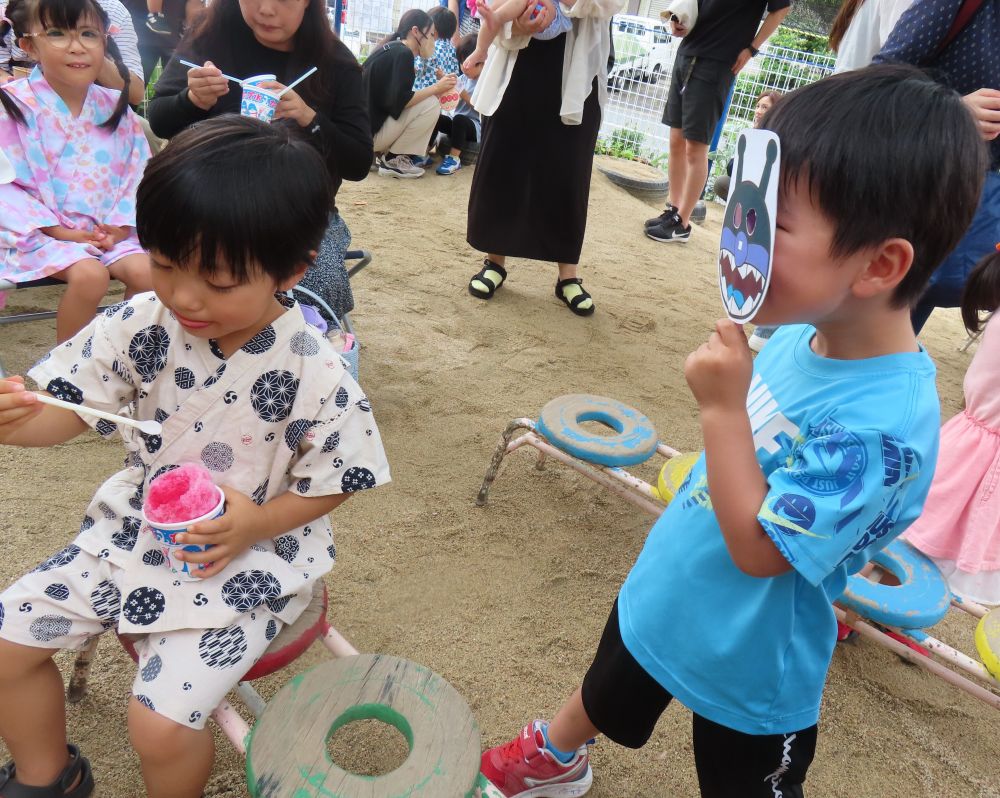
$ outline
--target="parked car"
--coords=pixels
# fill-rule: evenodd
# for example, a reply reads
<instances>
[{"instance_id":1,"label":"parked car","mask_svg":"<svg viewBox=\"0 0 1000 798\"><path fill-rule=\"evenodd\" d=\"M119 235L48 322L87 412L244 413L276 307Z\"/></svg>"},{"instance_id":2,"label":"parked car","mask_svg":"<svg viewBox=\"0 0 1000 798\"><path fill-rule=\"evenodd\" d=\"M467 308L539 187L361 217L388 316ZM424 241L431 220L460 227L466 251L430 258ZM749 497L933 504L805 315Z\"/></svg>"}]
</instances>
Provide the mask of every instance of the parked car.
<instances>
[{"instance_id":1,"label":"parked car","mask_svg":"<svg viewBox=\"0 0 1000 798\"><path fill-rule=\"evenodd\" d=\"M673 38L662 20L638 16L619 14L612 18L612 34L615 52L615 64L609 75L609 88L623 88L630 82L656 83L659 78L668 73L673 60Z\"/></svg>"}]
</instances>

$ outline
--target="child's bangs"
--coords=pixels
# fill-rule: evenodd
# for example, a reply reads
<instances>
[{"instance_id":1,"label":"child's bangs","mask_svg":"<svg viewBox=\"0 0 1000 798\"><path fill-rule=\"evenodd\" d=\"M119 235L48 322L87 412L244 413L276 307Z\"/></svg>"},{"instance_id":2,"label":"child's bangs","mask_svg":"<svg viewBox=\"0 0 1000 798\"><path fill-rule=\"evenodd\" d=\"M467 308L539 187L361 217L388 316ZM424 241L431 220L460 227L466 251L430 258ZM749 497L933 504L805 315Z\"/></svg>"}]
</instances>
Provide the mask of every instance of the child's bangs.
<instances>
[{"instance_id":1,"label":"child's bangs","mask_svg":"<svg viewBox=\"0 0 1000 798\"><path fill-rule=\"evenodd\" d=\"M43 28L57 28L67 30L72 30L81 27L93 26L106 32L109 26L108 17L102 8L93 0L39 0L37 6L37 16Z\"/></svg>"}]
</instances>

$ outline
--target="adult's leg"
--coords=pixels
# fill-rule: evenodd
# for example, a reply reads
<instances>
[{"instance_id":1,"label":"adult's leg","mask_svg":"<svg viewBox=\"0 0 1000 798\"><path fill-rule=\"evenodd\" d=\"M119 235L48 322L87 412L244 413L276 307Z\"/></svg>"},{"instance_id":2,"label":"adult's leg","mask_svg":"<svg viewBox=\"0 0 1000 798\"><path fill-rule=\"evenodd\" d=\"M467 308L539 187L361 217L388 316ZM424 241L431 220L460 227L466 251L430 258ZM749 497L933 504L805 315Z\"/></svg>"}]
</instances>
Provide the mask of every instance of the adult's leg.
<instances>
[{"instance_id":1,"label":"adult's leg","mask_svg":"<svg viewBox=\"0 0 1000 798\"><path fill-rule=\"evenodd\" d=\"M137 294L152 290L150 258L144 253L136 253L119 258L107 268L111 276L125 285L125 298L129 299Z\"/></svg>"},{"instance_id":2,"label":"adult's leg","mask_svg":"<svg viewBox=\"0 0 1000 798\"><path fill-rule=\"evenodd\" d=\"M108 269L97 259L84 259L51 276L67 284L57 310L56 325L57 343L62 343L77 333L94 318L101 300L107 292L110 279Z\"/></svg>"},{"instance_id":3,"label":"adult's leg","mask_svg":"<svg viewBox=\"0 0 1000 798\"><path fill-rule=\"evenodd\" d=\"M65 709L62 677L52 658L55 650L21 645L0 639L0 736L6 744L17 767L17 781L24 785L45 786L53 783L68 764Z\"/></svg>"},{"instance_id":4,"label":"adult's leg","mask_svg":"<svg viewBox=\"0 0 1000 798\"><path fill-rule=\"evenodd\" d=\"M817 733L817 726L784 734L752 735L736 731L694 714L693 719L693 742L696 766L702 798L802 798L804 781L815 752Z\"/></svg>"},{"instance_id":5,"label":"adult's leg","mask_svg":"<svg viewBox=\"0 0 1000 798\"><path fill-rule=\"evenodd\" d=\"M696 141L684 139L684 161L685 165L683 185L680 195L677 200L676 205L683 224L686 228L690 221L690 216L702 193L708 176L708 161L707 157L709 145Z\"/></svg>"},{"instance_id":6,"label":"adult's leg","mask_svg":"<svg viewBox=\"0 0 1000 798\"><path fill-rule=\"evenodd\" d=\"M668 170L669 190L668 201L671 206L679 208L686 180L687 170L686 148L682 129L671 127L669 131L669 147Z\"/></svg>"},{"instance_id":7,"label":"adult's leg","mask_svg":"<svg viewBox=\"0 0 1000 798\"><path fill-rule=\"evenodd\" d=\"M413 156L421 156L426 154L428 141L440 115L440 103L436 97L429 97L412 107L405 109L397 120L388 119L379 134L375 149L396 154L403 154ZM383 136L383 133L393 120L397 123Z\"/></svg>"}]
</instances>

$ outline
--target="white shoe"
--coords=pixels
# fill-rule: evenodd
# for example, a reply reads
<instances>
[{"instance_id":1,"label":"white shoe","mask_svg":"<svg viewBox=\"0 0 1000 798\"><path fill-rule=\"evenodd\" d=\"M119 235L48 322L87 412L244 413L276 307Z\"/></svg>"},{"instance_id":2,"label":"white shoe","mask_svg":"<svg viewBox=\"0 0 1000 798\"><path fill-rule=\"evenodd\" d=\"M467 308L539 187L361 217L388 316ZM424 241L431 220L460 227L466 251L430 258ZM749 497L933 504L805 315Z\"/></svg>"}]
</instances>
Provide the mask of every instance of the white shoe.
<instances>
[{"instance_id":1,"label":"white shoe","mask_svg":"<svg viewBox=\"0 0 1000 798\"><path fill-rule=\"evenodd\" d=\"M381 175L404 179L414 179L424 176L424 169L415 166L409 156L401 154L393 157L391 159L381 158L378 163L380 176Z\"/></svg>"},{"instance_id":2,"label":"white shoe","mask_svg":"<svg viewBox=\"0 0 1000 798\"><path fill-rule=\"evenodd\" d=\"M778 327L757 326L747 342L752 351L759 353L764 347Z\"/></svg>"}]
</instances>

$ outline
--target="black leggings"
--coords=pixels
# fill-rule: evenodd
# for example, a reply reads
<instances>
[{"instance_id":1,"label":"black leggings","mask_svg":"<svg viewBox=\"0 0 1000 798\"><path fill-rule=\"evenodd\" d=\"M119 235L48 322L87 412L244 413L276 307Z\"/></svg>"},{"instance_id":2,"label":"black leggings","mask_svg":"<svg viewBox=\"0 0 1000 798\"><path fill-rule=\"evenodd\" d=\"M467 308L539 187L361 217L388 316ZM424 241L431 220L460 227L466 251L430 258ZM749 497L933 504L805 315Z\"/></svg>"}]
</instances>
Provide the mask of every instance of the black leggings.
<instances>
[{"instance_id":1,"label":"black leggings","mask_svg":"<svg viewBox=\"0 0 1000 798\"><path fill-rule=\"evenodd\" d=\"M434 134L443 133L449 136L452 148L464 151L467 147L468 143L477 141L477 132L475 124L471 118L463 115L457 115L450 117L442 114L439 118Z\"/></svg>"}]
</instances>

